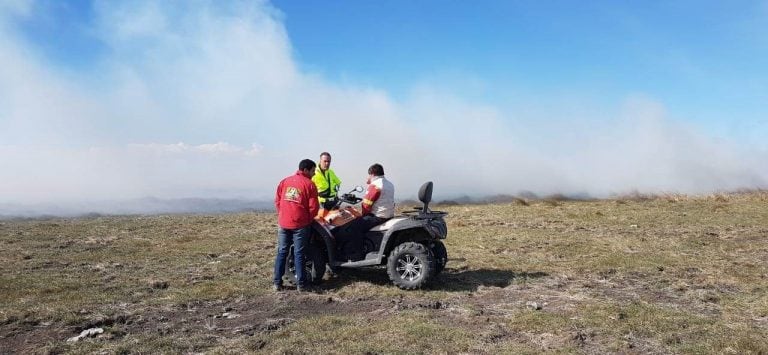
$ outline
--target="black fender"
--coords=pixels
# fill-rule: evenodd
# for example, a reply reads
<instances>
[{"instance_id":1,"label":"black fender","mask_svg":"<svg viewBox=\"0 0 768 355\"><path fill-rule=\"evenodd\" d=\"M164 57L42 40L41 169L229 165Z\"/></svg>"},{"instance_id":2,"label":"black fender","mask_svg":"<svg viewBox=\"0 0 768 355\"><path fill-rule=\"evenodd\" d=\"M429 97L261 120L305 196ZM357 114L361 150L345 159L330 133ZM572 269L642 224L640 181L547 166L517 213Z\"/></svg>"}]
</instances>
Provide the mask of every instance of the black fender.
<instances>
[{"instance_id":1,"label":"black fender","mask_svg":"<svg viewBox=\"0 0 768 355\"><path fill-rule=\"evenodd\" d=\"M328 259L328 263L330 264L336 260L335 255L336 245L335 238L332 234L330 230L324 225L316 221L312 221L312 228L320 237L323 241L326 248Z\"/></svg>"},{"instance_id":2,"label":"black fender","mask_svg":"<svg viewBox=\"0 0 768 355\"><path fill-rule=\"evenodd\" d=\"M398 233L408 230L414 231L419 235L423 235L424 237L415 239L412 241L431 240L432 236L426 226L428 220L408 218L398 222L389 229L385 234L382 240L379 252L381 256L386 257L388 251L395 247L394 242L395 244L396 237Z\"/></svg>"}]
</instances>

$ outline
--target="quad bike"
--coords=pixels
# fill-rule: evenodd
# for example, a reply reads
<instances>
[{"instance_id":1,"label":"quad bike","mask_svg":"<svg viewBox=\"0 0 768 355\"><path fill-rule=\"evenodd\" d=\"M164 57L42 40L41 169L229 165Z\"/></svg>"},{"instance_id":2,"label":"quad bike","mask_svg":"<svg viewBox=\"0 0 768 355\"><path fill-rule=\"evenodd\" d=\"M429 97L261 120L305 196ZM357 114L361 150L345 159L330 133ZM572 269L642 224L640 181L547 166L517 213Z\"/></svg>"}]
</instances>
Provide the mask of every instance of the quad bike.
<instances>
[{"instance_id":1,"label":"quad bike","mask_svg":"<svg viewBox=\"0 0 768 355\"><path fill-rule=\"evenodd\" d=\"M432 194L433 184L430 180L421 186L417 197L424 205L394 217L366 232L362 241L364 258L352 261L344 252L344 247L336 243L336 235L345 225L361 215L352 207L363 200L351 193L363 191L361 187L341 196L337 208L316 219L312 225L312 232L305 259L305 273L312 284L320 284L327 265L331 269L385 266L390 280L401 289L417 289L425 285L445 268L448 259L446 248L441 240L447 238L447 226L444 220L447 213L428 209ZM287 261L287 281L295 281L295 268L291 249Z\"/></svg>"}]
</instances>

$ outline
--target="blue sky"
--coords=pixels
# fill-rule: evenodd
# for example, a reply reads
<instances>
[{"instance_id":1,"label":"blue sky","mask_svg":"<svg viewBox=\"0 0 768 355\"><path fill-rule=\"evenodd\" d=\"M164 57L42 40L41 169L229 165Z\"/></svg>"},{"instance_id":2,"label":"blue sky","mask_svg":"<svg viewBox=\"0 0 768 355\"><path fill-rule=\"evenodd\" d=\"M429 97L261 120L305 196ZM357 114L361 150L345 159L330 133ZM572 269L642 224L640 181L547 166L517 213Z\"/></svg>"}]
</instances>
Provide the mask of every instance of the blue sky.
<instances>
[{"instance_id":1,"label":"blue sky","mask_svg":"<svg viewBox=\"0 0 768 355\"><path fill-rule=\"evenodd\" d=\"M445 195L532 192L586 193L601 196L629 191L706 193L725 189L765 187L768 180L768 66L768 1L595 1L378 1L95 1L9 0L0 6L0 124L0 161L14 170L0 177L12 182L0 190L0 201L38 201L52 195L62 199L240 195L263 197L271 194L272 184L302 159L326 150L335 152L335 167L350 188L370 163L380 161L404 187L401 197L425 180L440 177Z\"/></svg>"},{"instance_id":2,"label":"blue sky","mask_svg":"<svg viewBox=\"0 0 768 355\"><path fill-rule=\"evenodd\" d=\"M502 106L509 97L576 95L603 103L617 101L623 94L642 93L662 101L677 118L702 124L709 129L730 128L735 135L752 121L768 119L765 102L768 97L768 77L764 63L768 56L768 6L765 2L675 1L622 2L610 1L581 2L573 1L490 1L470 2L454 1L316 2L279 1L274 4L285 14L285 23L302 65L311 71L317 71L332 78L383 87L396 94L406 91L413 82L465 75L478 78L484 85L479 95L472 97Z\"/></svg>"}]
</instances>

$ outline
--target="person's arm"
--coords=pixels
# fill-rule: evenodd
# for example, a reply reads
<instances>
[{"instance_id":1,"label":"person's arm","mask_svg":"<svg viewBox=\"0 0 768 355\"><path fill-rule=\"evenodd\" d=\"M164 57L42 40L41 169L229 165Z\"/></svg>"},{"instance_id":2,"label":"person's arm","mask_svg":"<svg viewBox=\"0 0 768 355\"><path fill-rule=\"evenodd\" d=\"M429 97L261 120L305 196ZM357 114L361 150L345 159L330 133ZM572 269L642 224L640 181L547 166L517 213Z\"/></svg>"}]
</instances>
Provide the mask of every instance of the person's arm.
<instances>
[{"instance_id":1,"label":"person's arm","mask_svg":"<svg viewBox=\"0 0 768 355\"><path fill-rule=\"evenodd\" d=\"M318 213L319 209L318 194L317 187L313 184L309 184L308 204L310 216L314 218Z\"/></svg>"},{"instance_id":2,"label":"person's arm","mask_svg":"<svg viewBox=\"0 0 768 355\"><path fill-rule=\"evenodd\" d=\"M381 190L374 185L369 183L366 194L363 199L361 206L363 215L370 213L372 205L378 200L381 194Z\"/></svg>"},{"instance_id":3,"label":"person's arm","mask_svg":"<svg viewBox=\"0 0 768 355\"><path fill-rule=\"evenodd\" d=\"M311 179L316 187L317 192L318 190L318 196L322 192L324 192L322 197L327 198L330 193L329 186L329 182L325 178L318 168L316 173Z\"/></svg>"},{"instance_id":4,"label":"person's arm","mask_svg":"<svg viewBox=\"0 0 768 355\"><path fill-rule=\"evenodd\" d=\"M334 195L337 196L339 191L340 186L342 182L341 181L335 173L334 171L329 169L331 178L331 190Z\"/></svg>"},{"instance_id":5,"label":"person's arm","mask_svg":"<svg viewBox=\"0 0 768 355\"><path fill-rule=\"evenodd\" d=\"M282 186L282 180L281 182L277 188L274 202L275 204L276 211L278 211L279 213L280 207L280 202L282 198L281 194Z\"/></svg>"}]
</instances>

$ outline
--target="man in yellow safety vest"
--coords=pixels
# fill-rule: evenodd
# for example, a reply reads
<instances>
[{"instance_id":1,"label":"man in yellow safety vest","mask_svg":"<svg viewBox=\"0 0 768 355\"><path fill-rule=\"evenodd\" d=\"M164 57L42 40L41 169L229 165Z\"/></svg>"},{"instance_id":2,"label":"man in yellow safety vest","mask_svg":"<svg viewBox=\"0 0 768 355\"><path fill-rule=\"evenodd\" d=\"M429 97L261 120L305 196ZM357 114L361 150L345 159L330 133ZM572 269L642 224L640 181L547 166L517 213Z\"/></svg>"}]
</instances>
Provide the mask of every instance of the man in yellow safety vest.
<instances>
[{"instance_id":1,"label":"man in yellow safety vest","mask_svg":"<svg viewBox=\"0 0 768 355\"><path fill-rule=\"evenodd\" d=\"M322 215L325 211L333 208L337 201L337 195L341 184L341 180L336 175L330 168L331 160L331 155L327 152L321 152L318 167L312 179L318 190L318 199L321 209L320 214Z\"/></svg>"}]
</instances>

